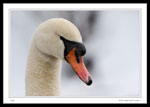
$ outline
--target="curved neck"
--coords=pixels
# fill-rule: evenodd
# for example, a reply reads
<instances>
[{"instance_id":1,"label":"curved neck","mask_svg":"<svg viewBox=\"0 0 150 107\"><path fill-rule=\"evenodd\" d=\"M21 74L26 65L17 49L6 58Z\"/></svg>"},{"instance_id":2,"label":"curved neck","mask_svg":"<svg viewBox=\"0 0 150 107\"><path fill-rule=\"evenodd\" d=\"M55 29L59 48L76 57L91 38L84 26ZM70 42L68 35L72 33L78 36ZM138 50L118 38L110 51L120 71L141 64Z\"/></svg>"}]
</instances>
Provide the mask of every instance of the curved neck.
<instances>
[{"instance_id":1,"label":"curved neck","mask_svg":"<svg viewBox=\"0 0 150 107\"><path fill-rule=\"evenodd\" d=\"M59 95L60 91L60 76L61 70L62 60L54 57L53 56L49 56L42 53L35 47L33 42L31 43L30 52L28 58L26 73L26 95L29 96L55 96Z\"/></svg>"}]
</instances>

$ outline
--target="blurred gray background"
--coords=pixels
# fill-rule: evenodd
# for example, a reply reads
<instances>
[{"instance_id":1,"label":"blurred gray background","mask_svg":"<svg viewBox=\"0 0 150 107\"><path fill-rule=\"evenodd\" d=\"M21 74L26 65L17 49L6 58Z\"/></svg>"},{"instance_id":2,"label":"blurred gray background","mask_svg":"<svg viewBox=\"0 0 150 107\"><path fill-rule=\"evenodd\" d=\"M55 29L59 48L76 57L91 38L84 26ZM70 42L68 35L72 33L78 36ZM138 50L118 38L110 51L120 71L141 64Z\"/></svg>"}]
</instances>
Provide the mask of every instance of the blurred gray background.
<instances>
[{"instance_id":1,"label":"blurred gray background","mask_svg":"<svg viewBox=\"0 0 150 107\"><path fill-rule=\"evenodd\" d=\"M80 97L137 97L141 95L141 73L140 62L141 58L140 54L141 50L141 33L140 12L137 10L120 10L86 11L40 11L10 10L10 26L11 30L10 41L10 85L10 97L25 97L25 74L26 68L27 58L29 47L29 43L34 32L37 26L44 21L50 18L54 18L59 17L67 19L74 23L78 28L81 33L87 52L84 58L85 63L88 70L93 76L93 84L90 86L86 86L76 75L73 71L71 67L65 62L63 62L62 70L61 83L61 88L62 96L67 96L71 97L75 96Z\"/></svg>"}]
</instances>

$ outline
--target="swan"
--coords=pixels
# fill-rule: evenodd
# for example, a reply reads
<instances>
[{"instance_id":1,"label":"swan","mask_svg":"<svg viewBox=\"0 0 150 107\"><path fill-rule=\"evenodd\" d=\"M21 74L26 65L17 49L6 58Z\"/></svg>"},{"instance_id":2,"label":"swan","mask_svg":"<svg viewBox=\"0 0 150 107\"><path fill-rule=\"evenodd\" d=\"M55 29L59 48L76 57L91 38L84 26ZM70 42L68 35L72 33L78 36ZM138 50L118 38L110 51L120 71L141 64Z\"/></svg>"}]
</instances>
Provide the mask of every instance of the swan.
<instances>
[{"instance_id":1,"label":"swan","mask_svg":"<svg viewBox=\"0 0 150 107\"><path fill-rule=\"evenodd\" d=\"M53 18L45 21L38 26L34 33L30 42L30 45L28 57L26 70L25 85L25 95L28 96L59 96L61 92L60 91L60 87L61 79L60 79L62 63L63 60L67 61L68 63L72 68L81 80L88 85L91 85L93 80L91 75L87 70L84 64L84 62L82 56L86 54L86 49L84 45L83 44L81 35L79 31L75 25L71 22L63 18Z\"/></svg>"}]
</instances>

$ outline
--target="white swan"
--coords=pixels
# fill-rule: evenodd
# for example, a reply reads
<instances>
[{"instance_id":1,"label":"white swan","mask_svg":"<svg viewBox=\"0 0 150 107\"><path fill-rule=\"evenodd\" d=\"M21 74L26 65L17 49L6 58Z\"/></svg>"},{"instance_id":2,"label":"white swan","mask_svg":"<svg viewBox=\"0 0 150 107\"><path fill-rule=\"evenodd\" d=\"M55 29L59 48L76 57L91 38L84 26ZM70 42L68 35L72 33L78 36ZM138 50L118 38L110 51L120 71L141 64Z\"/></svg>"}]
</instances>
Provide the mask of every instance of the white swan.
<instances>
[{"instance_id":1,"label":"white swan","mask_svg":"<svg viewBox=\"0 0 150 107\"><path fill-rule=\"evenodd\" d=\"M82 39L80 33L74 24L67 20L62 18L54 18L46 21L41 24L40 25L36 30L34 35L31 41L28 59L26 73L26 95L29 96L56 96L60 95L60 77L62 62L64 58L71 66L82 81L89 85L92 83L92 78L91 76L84 65L84 63L82 57L85 53L86 51L84 46L82 43Z\"/></svg>"}]
</instances>

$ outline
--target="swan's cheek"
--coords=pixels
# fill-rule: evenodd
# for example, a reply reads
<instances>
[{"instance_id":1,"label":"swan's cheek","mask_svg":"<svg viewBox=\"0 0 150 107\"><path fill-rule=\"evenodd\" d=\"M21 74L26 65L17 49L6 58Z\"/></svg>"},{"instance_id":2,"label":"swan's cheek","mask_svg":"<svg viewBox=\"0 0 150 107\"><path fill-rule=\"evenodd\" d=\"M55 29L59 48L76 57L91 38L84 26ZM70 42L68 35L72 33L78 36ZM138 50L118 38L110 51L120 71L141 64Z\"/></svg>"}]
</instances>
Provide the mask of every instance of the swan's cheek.
<instances>
[{"instance_id":1,"label":"swan's cheek","mask_svg":"<svg viewBox=\"0 0 150 107\"><path fill-rule=\"evenodd\" d=\"M58 57L56 58L64 59L64 46L63 45L59 45L53 49L54 53L53 57L54 56Z\"/></svg>"},{"instance_id":2,"label":"swan's cheek","mask_svg":"<svg viewBox=\"0 0 150 107\"><path fill-rule=\"evenodd\" d=\"M51 55L55 57L63 59L64 57L64 45L60 39L56 37L55 38L53 37L48 37L48 35L44 34L46 35L36 35L34 39L35 43L35 45L37 48L39 50L44 53L48 55Z\"/></svg>"}]
</instances>

